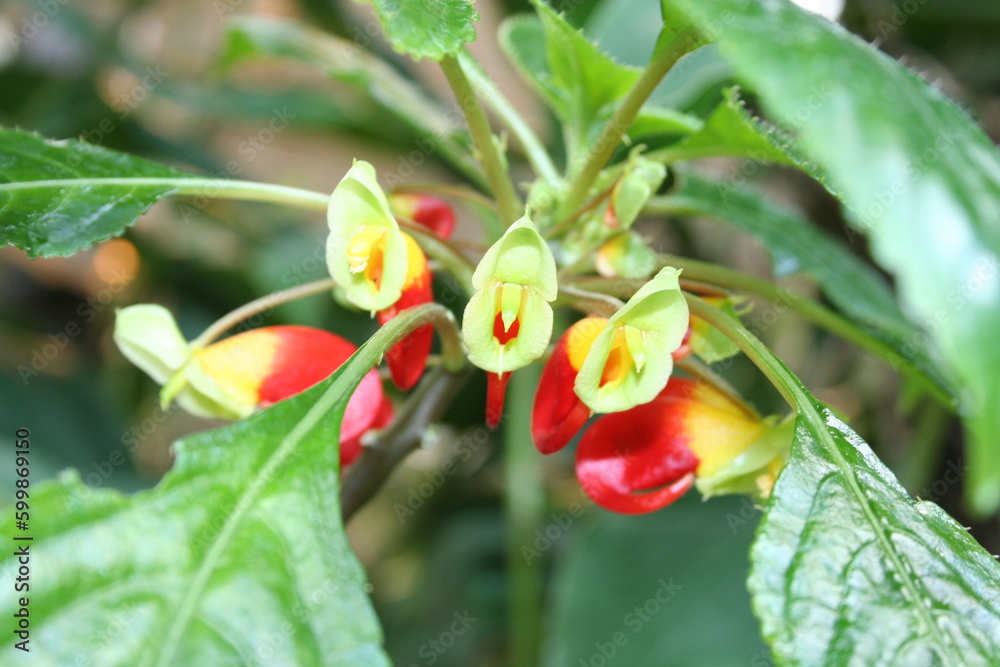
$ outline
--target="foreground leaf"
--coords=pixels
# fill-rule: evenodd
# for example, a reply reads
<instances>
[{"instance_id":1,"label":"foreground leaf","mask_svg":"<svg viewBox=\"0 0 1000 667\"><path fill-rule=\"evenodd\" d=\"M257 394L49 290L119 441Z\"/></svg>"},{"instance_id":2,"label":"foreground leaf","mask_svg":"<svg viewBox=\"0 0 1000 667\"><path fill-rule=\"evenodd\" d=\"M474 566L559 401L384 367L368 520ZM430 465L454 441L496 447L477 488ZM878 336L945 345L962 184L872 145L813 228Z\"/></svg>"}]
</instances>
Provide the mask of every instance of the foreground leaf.
<instances>
[{"instance_id":1,"label":"foreground leaf","mask_svg":"<svg viewBox=\"0 0 1000 667\"><path fill-rule=\"evenodd\" d=\"M829 410L799 387L811 405L800 408L791 458L778 480L751 552L752 568L749 585L765 638L778 658L793 665L861 664L874 665L993 665L1000 648L1000 564L935 503L913 500L861 439Z\"/></svg>"},{"instance_id":2,"label":"foreground leaf","mask_svg":"<svg viewBox=\"0 0 1000 667\"><path fill-rule=\"evenodd\" d=\"M886 280L877 271L857 257L839 242L818 230L811 222L767 201L753 191L707 180L690 171L683 171L680 186L669 199L671 211L717 219L752 234L772 255L775 274L781 276L803 271L814 277L829 300L846 316L890 347L898 356L911 362L932 382L946 394L950 393L949 385L920 341L922 333L901 311Z\"/></svg>"},{"instance_id":3,"label":"foreground leaf","mask_svg":"<svg viewBox=\"0 0 1000 667\"><path fill-rule=\"evenodd\" d=\"M348 398L379 353L370 341L330 378L301 394L224 428L191 436L176 443L176 464L156 488L130 496L85 486L75 472L31 490L30 553L43 575L31 581L31 651L38 664L72 664L83 653L96 664L134 665L259 664L331 665L388 665L380 646L380 631L365 590L364 575L347 542L339 510L338 432ZM16 665L19 656L8 640L0 650L0 662ZM4 512L4 534L13 534L13 510ZM8 619L17 609L6 596L0 611ZM2 568L16 567L16 559L7 553Z\"/></svg>"},{"instance_id":4,"label":"foreground leaf","mask_svg":"<svg viewBox=\"0 0 1000 667\"><path fill-rule=\"evenodd\" d=\"M470 0L436 0L432 3L421 0L369 0L374 7L392 47L397 51L416 59L427 58L437 61L447 55L454 55L461 49L464 43L473 41L476 35L473 23L479 19Z\"/></svg>"},{"instance_id":5,"label":"foreground leaf","mask_svg":"<svg viewBox=\"0 0 1000 667\"><path fill-rule=\"evenodd\" d=\"M902 304L924 327L965 392L962 397L970 439L967 496L973 509L984 514L1000 508L1000 346L995 343L1000 325L1000 155L988 137L960 109L927 82L840 28L787 2L671 0L702 26L722 25L717 45L742 79L757 92L772 118L797 131L802 150L825 171L836 189L844 194L853 224L870 235L874 258L896 277Z\"/></svg>"}]
</instances>

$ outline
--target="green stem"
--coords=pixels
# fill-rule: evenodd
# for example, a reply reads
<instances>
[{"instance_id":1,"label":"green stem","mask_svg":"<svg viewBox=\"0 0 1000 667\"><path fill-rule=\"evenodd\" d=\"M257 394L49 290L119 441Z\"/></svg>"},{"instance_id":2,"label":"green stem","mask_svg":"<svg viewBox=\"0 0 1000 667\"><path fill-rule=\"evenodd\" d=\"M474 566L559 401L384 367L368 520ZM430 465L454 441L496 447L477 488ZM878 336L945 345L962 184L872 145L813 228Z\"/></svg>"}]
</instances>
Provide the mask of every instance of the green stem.
<instances>
[{"instance_id":1,"label":"green stem","mask_svg":"<svg viewBox=\"0 0 1000 667\"><path fill-rule=\"evenodd\" d=\"M557 307L567 304L586 314L595 313L608 317L613 315L625 305L622 301L614 297L598 292L593 292L577 288L564 283L559 286L559 296L552 306Z\"/></svg>"},{"instance_id":2,"label":"green stem","mask_svg":"<svg viewBox=\"0 0 1000 667\"><path fill-rule=\"evenodd\" d=\"M30 181L0 184L0 192L15 190L27 190L39 188L102 186L144 187L160 187L169 189L165 194L177 196L204 196L209 198L232 199L260 202L283 203L323 211L327 209L329 194L292 187L266 183L228 179L192 177L170 178L121 177L111 178L58 179L39 181Z\"/></svg>"},{"instance_id":3,"label":"green stem","mask_svg":"<svg viewBox=\"0 0 1000 667\"><path fill-rule=\"evenodd\" d=\"M191 348L200 348L208 345L228 330L246 319L271 310L281 305L309 296L332 290L337 285L332 279L327 278L296 286L257 298L228 313L216 321L191 343Z\"/></svg>"},{"instance_id":4,"label":"green stem","mask_svg":"<svg viewBox=\"0 0 1000 667\"><path fill-rule=\"evenodd\" d=\"M500 152L496 144L487 118L469 81L458 60L452 56L445 56L439 64L465 116L470 132L492 192L497 201L501 219L505 226L510 226L521 214L521 205Z\"/></svg>"},{"instance_id":5,"label":"green stem","mask_svg":"<svg viewBox=\"0 0 1000 667\"><path fill-rule=\"evenodd\" d=\"M946 430L951 422L951 415L938 404L925 401L922 409L916 417L916 421L911 438L911 443L905 454L905 460L901 464L899 478L904 487L917 494L930 482L932 473L939 464L942 456L941 446Z\"/></svg>"},{"instance_id":6,"label":"green stem","mask_svg":"<svg viewBox=\"0 0 1000 667\"><path fill-rule=\"evenodd\" d=\"M911 361L901 356L894 348L840 316L811 300L784 289L771 282L713 264L678 256L660 255L663 264L682 269L685 278L708 283L712 285L755 294L778 306L785 306L807 320L855 345L919 382L936 400L949 409L955 404L953 398ZM627 296L646 281L639 281L584 278L573 282L594 291L609 292L619 296Z\"/></svg>"},{"instance_id":7,"label":"green stem","mask_svg":"<svg viewBox=\"0 0 1000 667\"><path fill-rule=\"evenodd\" d=\"M393 192L426 194L437 194L464 200L496 211L496 202L474 190L460 185L456 185L440 183L409 183L395 188Z\"/></svg>"},{"instance_id":8,"label":"green stem","mask_svg":"<svg viewBox=\"0 0 1000 667\"><path fill-rule=\"evenodd\" d=\"M918 380L940 402L946 406L953 405L953 399L919 368L909 360L903 357L891 346L816 302L784 289L771 282L709 263L676 256L661 256L664 264L683 269L685 277L706 282L723 287L755 293L776 305L785 305L806 319L881 359L891 366Z\"/></svg>"},{"instance_id":9,"label":"green stem","mask_svg":"<svg viewBox=\"0 0 1000 667\"><path fill-rule=\"evenodd\" d=\"M678 34L662 49L657 52L602 131L582 166L573 178L567 193L560 206L558 217L563 218L573 213L582 206L590 189L603 168L607 165L642 106L666 74L681 57L687 53L698 38L695 32L685 30Z\"/></svg>"},{"instance_id":10,"label":"green stem","mask_svg":"<svg viewBox=\"0 0 1000 667\"><path fill-rule=\"evenodd\" d=\"M507 126L523 147L527 158L538 175L551 185L559 182L558 172L543 144L531 128L469 53L464 51L459 56L459 60L474 85L482 95L484 100Z\"/></svg>"},{"instance_id":11,"label":"green stem","mask_svg":"<svg viewBox=\"0 0 1000 667\"><path fill-rule=\"evenodd\" d=\"M475 268L474 264L448 241L431 232L425 227L409 219L398 217L401 226L405 227L407 233L414 237L418 244L428 256L438 261L461 285L469 296L475 292L472 286L472 278Z\"/></svg>"},{"instance_id":12,"label":"green stem","mask_svg":"<svg viewBox=\"0 0 1000 667\"><path fill-rule=\"evenodd\" d=\"M511 637L510 664L516 667L538 664L543 588L543 572L538 561L532 565L523 552L523 546L532 544L545 512L544 481L541 471L541 458L533 446L530 428L531 411L534 393L540 374L538 364L533 364L511 375L507 410L508 422L504 427L505 499L507 530L507 562L510 579L509 620Z\"/></svg>"}]
</instances>

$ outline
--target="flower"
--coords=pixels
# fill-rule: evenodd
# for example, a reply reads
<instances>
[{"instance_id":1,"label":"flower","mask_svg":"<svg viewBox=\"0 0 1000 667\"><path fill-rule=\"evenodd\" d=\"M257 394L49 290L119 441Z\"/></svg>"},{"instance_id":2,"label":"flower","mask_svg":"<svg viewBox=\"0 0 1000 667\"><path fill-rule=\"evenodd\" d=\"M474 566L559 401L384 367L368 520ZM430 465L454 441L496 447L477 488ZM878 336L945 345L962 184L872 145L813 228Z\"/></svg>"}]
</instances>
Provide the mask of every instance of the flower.
<instances>
[{"instance_id":1,"label":"flower","mask_svg":"<svg viewBox=\"0 0 1000 667\"><path fill-rule=\"evenodd\" d=\"M142 304L118 310L114 338L124 356L162 385L161 400L166 405L175 399L187 411L197 416L236 419L303 391L329 376L357 350L353 344L329 332L304 326L276 326L259 328L232 336L206 347L194 349L184 340L170 311L158 305ZM384 395L377 371L371 370L362 380L347 405L340 432L341 464L348 465L361 452L361 437L369 430L385 427L392 418L392 405Z\"/></svg>"},{"instance_id":2,"label":"flower","mask_svg":"<svg viewBox=\"0 0 1000 667\"><path fill-rule=\"evenodd\" d=\"M487 423L494 428L499 422L507 379L505 374L523 367L543 355L550 339L553 323L552 307L548 304L557 297L556 267L552 252L528 217L524 216L509 227L505 233L486 253L477 267L472 280L475 291L464 312L462 330L472 363L488 372Z\"/></svg>"},{"instance_id":3,"label":"flower","mask_svg":"<svg viewBox=\"0 0 1000 667\"><path fill-rule=\"evenodd\" d=\"M705 497L729 493L752 493L767 497L789 453L793 421L778 423L776 418L761 420L724 395L705 384L681 378L672 378L663 391L652 401L632 409L599 417L581 439L576 454L576 473L582 488L601 507L620 513L637 514L654 511L671 503L695 485Z\"/></svg>"},{"instance_id":4,"label":"flower","mask_svg":"<svg viewBox=\"0 0 1000 667\"><path fill-rule=\"evenodd\" d=\"M591 316L580 320L567 329L556 345L542 373L534 401L531 426L534 443L541 453L550 454L566 446L592 415L592 410L577 395L575 388L576 378L597 336L608 326L609 319ZM670 355L674 361L691 352L687 343L689 330L684 334L683 343ZM610 379L620 372L621 352L617 352L618 358L607 370L607 375Z\"/></svg>"},{"instance_id":5,"label":"flower","mask_svg":"<svg viewBox=\"0 0 1000 667\"><path fill-rule=\"evenodd\" d=\"M681 345L689 324L689 311L679 286L680 271L667 266L638 290L626 304L607 320L603 327L593 338L575 377L574 389L578 397L595 412L615 412L625 410L652 400L666 385L673 367L672 355Z\"/></svg>"},{"instance_id":6,"label":"flower","mask_svg":"<svg viewBox=\"0 0 1000 667\"><path fill-rule=\"evenodd\" d=\"M368 162L356 161L352 167L333 191L328 206L328 221L330 232L327 242L327 264L331 276L343 290L348 301L360 308L374 312L391 306L399 299L408 274L407 243L391 211L385 195L378 184L374 168Z\"/></svg>"}]
</instances>

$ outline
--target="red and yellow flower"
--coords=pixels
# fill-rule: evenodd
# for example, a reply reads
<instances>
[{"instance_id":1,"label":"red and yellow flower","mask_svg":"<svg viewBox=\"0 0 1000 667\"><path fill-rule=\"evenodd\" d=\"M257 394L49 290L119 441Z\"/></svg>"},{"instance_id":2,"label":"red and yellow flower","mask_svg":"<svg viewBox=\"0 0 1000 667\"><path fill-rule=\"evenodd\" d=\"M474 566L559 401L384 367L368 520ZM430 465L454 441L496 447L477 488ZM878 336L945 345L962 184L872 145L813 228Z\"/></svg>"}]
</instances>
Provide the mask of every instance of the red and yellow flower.
<instances>
[{"instance_id":1,"label":"red and yellow flower","mask_svg":"<svg viewBox=\"0 0 1000 667\"><path fill-rule=\"evenodd\" d=\"M774 419L762 420L706 384L675 377L653 401L628 410L599 417L582 436L576 454L576 474L583 490L600 506L619 513L636 514L654 511L671 503L695 485L705 497L730 493L746 493L767 496L788 455L791 439L791 420L777 425Z\"/></svg>"},{"instance_id":2,"label":"red and yellow flower","mask_svg":"<svg viewBox=\"0 0 1000 667\"><path fill-rule=\"evenodd\" d=\"M509 372L522 368L543 355L550 339L553 325L553 313L549 303L557 297L556 267L552 253L530 219L526 216L515 222L487 252L477 267L472 279L473 287L477 290L468 303L463 316L462 331L471 362L488 372L487 422L492 428L499 424Z\"/></svg>"},{"instance_id":3,"label":"red and yellow flower","mask_svg":"<svg viewBox=\"0 0 1000 667\"><path fill-rule=\"evenodd\" d=\"M120 310L116 319L115 340L124 355L164 387L160 400L166 404L176 400L187 411L199 416L229 419L242 418L257 410L301 392L328 377L357 350L353 344L327 331L301 326L279 326L265 327L238 334L202 348L192 349L184 339L169 311L159 306L143 304ZM392 405L384 395L377 371L373 370L365 376L348 402L340 432L342 466L351 463L361 451L361 437L370 430L384 427L392 418Z\"/></svg>"}]
</instances>

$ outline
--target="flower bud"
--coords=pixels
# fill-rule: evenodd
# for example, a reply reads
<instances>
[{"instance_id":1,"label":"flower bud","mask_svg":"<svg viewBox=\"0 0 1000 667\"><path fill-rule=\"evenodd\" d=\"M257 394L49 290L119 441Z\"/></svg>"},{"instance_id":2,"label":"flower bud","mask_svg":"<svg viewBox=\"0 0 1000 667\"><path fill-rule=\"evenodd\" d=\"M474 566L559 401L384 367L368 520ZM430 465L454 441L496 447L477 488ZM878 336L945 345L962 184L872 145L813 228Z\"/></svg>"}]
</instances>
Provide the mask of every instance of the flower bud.
<instances>
[{"instance_id":1,"label":"flower bud","mask_svg":"<svg viewBox=\"0 0 1000 667\"><path fill-rule=\"evenodd\" d=\"M624 172L613 187L608 205L605 211L604 221L606 226L613 229L628 229L636 219L649 199L661 185L666 175L665 165L640 156L634 156L627 162Z\"/></svg>"},{"instance_id":2,"label":"flower bud","mask_svg":"<svg viewBox=\"0 0 1000 667\"><path fill-rule=\"evenodd\" d=\"M192 349L182 336L171 314L162 306L143 304L120 309L117 314L114 338L124 356L162 385L161 400L166 405L175 399L187 411L200 417L236 419L301 392L328 377L357 350L351 343L327 331L299 326L263 327L235 335L203 348ZM366 431L383 426L391 419L391 405L384 396L377 371L372 370L364 377L347 404L340 434L342 464L346 465L360 450L360 438Z\"/></svg>"},{"instance_id":3,"label":"flower bud","mask_svg":"<svg viewBox=\"0 0 1000 667\"><path fill-rule=\"evenodd\" d=\"M428 229L443 239L450 238L455 225L455 213L448 203L441 199L430 195L410 192L396 192L388 196L389 206L394 215L412 220Z\"/></svg>"}]
</instances>

